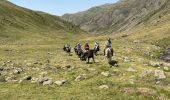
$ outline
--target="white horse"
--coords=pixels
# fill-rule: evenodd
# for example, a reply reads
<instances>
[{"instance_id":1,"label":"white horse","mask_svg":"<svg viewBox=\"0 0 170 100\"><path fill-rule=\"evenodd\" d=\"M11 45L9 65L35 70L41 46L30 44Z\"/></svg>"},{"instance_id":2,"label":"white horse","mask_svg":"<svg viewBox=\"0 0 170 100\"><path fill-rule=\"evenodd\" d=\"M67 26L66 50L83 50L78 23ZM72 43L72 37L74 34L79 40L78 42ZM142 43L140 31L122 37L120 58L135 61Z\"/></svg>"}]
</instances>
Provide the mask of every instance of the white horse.
<instances>
[{"instance_id":1,"label":"white horse","mask_svg":"<svg viewBox=\"0 0 170 100\"><path fill-rule=\"evenodd\" d=\"M108 62L111 62L112 61L113 53L113 49L111 48L106 48L105 51L105 55L108 60Z\"/></svg>"}]
</instances>

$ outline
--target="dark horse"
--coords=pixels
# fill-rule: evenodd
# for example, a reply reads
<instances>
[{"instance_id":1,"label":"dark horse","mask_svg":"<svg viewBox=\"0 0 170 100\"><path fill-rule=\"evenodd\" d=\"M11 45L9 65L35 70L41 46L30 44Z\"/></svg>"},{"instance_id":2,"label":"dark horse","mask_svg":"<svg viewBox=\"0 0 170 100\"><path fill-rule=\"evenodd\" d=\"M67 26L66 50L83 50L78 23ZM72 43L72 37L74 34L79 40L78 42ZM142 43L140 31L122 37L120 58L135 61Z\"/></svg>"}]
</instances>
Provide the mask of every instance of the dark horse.
<instances>
[{"instance_id":1,"label":"dark horse","mask_svg":"<svg viewBox=\"0 0 170 100\"><path fill-rule=\"evenodd\" d=\"M89 63L90 58L92 58L94 63L95 63L94 56L94 50L90 50L86 52L82 55L83 59L84 59L88 62L85 63Z\"/></svg>"},{"instance_id":2,"label":"dark horse","mask_svg":"<svg viewBox=\"0 0 170 100\"><path fill-rule=\"evenodd\" d=\"M63 49L65 52L70 53L71 51L71 47L68 47L64 46Z\"/></svg>"}]
</instances>

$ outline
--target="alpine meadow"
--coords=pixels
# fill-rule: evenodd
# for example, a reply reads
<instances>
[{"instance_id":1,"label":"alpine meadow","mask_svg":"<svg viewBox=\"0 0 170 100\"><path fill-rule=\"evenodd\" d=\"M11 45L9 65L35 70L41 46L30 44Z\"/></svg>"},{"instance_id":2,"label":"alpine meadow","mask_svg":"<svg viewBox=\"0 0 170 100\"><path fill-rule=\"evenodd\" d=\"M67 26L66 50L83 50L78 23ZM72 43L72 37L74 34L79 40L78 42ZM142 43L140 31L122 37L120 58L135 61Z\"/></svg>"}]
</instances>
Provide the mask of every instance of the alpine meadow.
<instances>
[{"instance_id":1,"label":"alpine meadow","mask_svg":"<svg viewBox=\"0 0 170 100\"><path fill-rule=\"evenodd\" d=\"M115 3L111 4L105 4L91 8L87 10L71 14L65 14L61 16L53 15L40 11L31 10L28 8L21 7L13 3L9 0L0 0L0 100L88 100L166 100L170 100L170 0L119 0Z\"/></svg>"}]
</instances>

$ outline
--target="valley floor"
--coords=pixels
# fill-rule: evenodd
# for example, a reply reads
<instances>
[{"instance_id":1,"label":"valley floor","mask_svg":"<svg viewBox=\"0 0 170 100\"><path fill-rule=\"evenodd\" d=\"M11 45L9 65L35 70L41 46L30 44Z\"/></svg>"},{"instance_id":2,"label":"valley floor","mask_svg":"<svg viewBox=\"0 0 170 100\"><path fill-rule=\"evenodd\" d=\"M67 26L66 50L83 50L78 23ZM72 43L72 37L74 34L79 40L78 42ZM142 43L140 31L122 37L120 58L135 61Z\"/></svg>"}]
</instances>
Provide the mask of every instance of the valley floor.
<instances>
[{"instance_id":1,"label":"valley floor","mask_svg":"<svg viewBox=\"0 0 170 100\"><path fill-rule=\"evenodd\" d=\"M153 99L162 100L166 100L170 99L170 75L169 70L170 64L161 61L157 59L158 55L160 54L161 50L160 48L154 45L131 41L131 42L124 39L121 40L113 39L113 46L115 53L113 59L118 61L118 67L110 67L107 62L107 61L103 55L103 50L105 41L101 40L98 40L101 46L101 50L98 56L95 57L96 63L87 64L84 62L79 60L73 51L73 47L71 55L69 55L61 50L64 44L36 45L0 45L0 60L1 64L0 69L0 100L52 100L50 99L59 100L115 100L113 99L122 100L138 100ZM24 76L29 76L33 79L41 77L45 77L51 80L53 84L49 85L32 82L28 79L23 79ZM64 82L60 84L62 87L53 82L64 80ZM90 46L93 47L94 40L87 40L90 41ZM69 41L72 47L77 43Z\"/></svg>"}]
</instances>

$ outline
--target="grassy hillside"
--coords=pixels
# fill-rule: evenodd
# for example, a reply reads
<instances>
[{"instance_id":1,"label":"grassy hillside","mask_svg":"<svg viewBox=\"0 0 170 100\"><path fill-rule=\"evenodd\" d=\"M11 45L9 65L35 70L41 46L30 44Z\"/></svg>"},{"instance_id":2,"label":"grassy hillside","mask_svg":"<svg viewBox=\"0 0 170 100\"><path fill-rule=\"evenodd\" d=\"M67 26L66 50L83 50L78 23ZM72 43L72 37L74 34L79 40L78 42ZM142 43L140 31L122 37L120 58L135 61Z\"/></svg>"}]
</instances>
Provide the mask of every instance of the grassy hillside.
<instances>
[{"instance_id":1,"label":"grassy hillside","mask_svg":"<svg viewBox=\"0 0 170 100\"><path fill-rule=\"evenodd\" d=\"M168 6L168 4L169 0L121 0L114 4L108 4L100 6L94 7L86 11L80 12L73 14L66 14L62 16L62 18L75 24L80 26L81 28L85 30L93 33L104 34L116 32L119 32L131 29L136 26L146 22L151 16L160 11L166 6Z\"/></svg>"},{"instance_id":2,"label":"grassy hillside","mask_svg":"<svg viewBox=\"0 0 170 100\"><path fill-rule=\"evenodd\" d=\"M168 6L154 14L143 23L129 31L127 30L120 33L100 36L101 35L91 36L84 36L81 30L74 27L71 31L67 26L73 25L64 21L60 20L60 18L39 12L35 12L12 5L4 1L0 1L0 7L7 12L2 14L12 22L20 26L24 26L24 29L9 24L3 21L4 24L0 24L0 35L1 39L0 52L0 100L74 100L146 100L169 100L170 96L170 64L159 59L164 47L169 48L170 16ZM69 43L73 47L78 41L83 45L86 41L90 43L90 48L93 48L95 40L100 43L101 49L98 56L95 56L96 63L86 64L86 62L80 61L72 49L71 55L63 52L62 48L65 43ZM118 61L118 67L112 67L107 63L107 59L103 55L103 51L107 37L112 37L112 45L115 52L113 59ZM42 77L52 81L53 84L48 85L38 82ZM15 14L9 11L14 9L19 9L23 12ZM60 86L54 83L61 80L65 80L65 82ZM7 10L6 5L14 7L13 9ZM74 81L79 76L81 81ZM42 22L38 16L44 17ZM29 75L33 79L24 78ZM23 14L24 12L29 13L28 15ZM14 17L6 17L10 15ZM77 32L73 32L75 28ZM28 27L23 25L28 24ZM37 82L34 81L38 78Z\"/></svg>"},{"instance_id":3,"label":"grassy hillside","mask_svg":"<svg viewBox=\"0 0 170 100\"><path fill-rule=\"evenodd\" d=\"M34 43L39 39L38 41L51 40L49 41L56 40L62 40L63 38L63 36L71 38L73 38L79 35L80 37L82 34L86 34L85 32L81 30L76 26L68 22L64 21L60 18L56 16L50 15L42 12L38 12L32 11L31 10L19 7L5 0L1 0L0 3L0 27L0 43L17 42L18 40L23 41L29 43L29 42L34 41Z\"/></svg>"}]
</instances>

